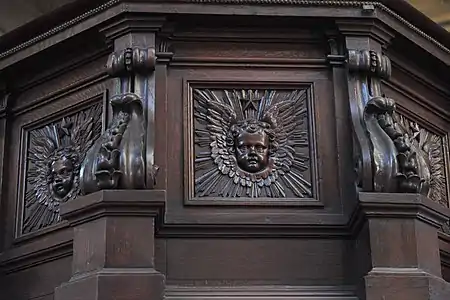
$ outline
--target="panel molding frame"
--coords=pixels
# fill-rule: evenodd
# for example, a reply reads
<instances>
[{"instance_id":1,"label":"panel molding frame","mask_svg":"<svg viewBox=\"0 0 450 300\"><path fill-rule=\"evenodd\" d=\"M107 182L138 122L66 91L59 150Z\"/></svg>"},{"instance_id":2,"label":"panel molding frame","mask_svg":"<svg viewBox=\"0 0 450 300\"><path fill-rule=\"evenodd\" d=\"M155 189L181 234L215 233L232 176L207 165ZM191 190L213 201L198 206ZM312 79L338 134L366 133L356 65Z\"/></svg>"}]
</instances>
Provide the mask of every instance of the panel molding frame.
<instances>
[{"instance_id":1,"label":"panel molding frame","mask_svg":"<svg viewBox=\"0 0 450 300\"><path fill-rule=\"evenodd\" d=\"M334 97L333 86L330 80L332 73L327 69L308 70L302 69L281 69L274 74L271 69L256 69L234 70L191 68L187 71L183 68L172 67L168 77L168 119L164 121L169 124L167 130L174 133L175 142L171 143L165 158L169 172L166 174L168 195L165 222L161 231L166 235L203 235L207 232L235 236L237 226L253 236L272 236L283 233L283 228L289 231L288 236L320 236L328 234L344 236L352 212L343 211L343 201L340 188L335 179L338 174L338 154L335 149L338 137L334 134L336 126L335 113L336 100ZM185 171L186 166L184 148L186 138L184 129L187 112L186 101L188 94L188 82L216 85L228 85L238 83L252 87L274 85L282 87L296 87L300 85L313 84L316 137L317 173L320 179L318 183L320 194L319 201L314 200L313 205L294 206L254 205L249 209L244 205L185 205ZM327 132L334 132L330 137ZM178 157L172 160L172 156Z\"/></svg>"},{"instance_id":2,"label":"panel molding frame","mask_svg":"<svg viewBox=\"0 0 450 300\"><path fill-rule=\"evenodd\" d=\"M14 228L14 242L19 243L29 238L33 238L68 226L67 222L63 220L55 224L27 233L22 233L22 228L23 224L26 181L27 166L28 164L26 157L28 149L28 135L30 131L47 125L68 115L74 115L97 104L101 105L102 114L100 118L102 125L102 133L106 124L105 106L107 105L107 100L108 90L83 98L79 103L65 108L47 116L31 122L23 124L20 126L19 163L18 182L16 208L16 216Z\"/></svg>"},{"instance_id":3,"label":"panel molding frame","mask_svg":"<svg viewBox=\"0 0 450 300\"><path fill-rule=\"evenodd\" d=\"M316 133L314 95L314 83L312 82L254 81L218 80L193 80L183 79L183 95L182 95L184 111L183 117L184 137L183 149L184 161L184 205L191 206L250 206L273 207L284 207L295 206L316 208L325 206L320 200L319 181L317 159L317 142L315 137ZM237 200L232 200L220 197L205 197L199 198L194 196L194 183L195 179L194 164L193 160L195 154L192 149L194 146L194 106L192 94L194 88L231 89L243 89L247 88L270 89L274 90L281 89L286 90L305 89L307 92L307 111L309 150L309 160L311 176L311 184L313 192L313 198L254 198L242 197Z\"/></svg>"}]
</instances>

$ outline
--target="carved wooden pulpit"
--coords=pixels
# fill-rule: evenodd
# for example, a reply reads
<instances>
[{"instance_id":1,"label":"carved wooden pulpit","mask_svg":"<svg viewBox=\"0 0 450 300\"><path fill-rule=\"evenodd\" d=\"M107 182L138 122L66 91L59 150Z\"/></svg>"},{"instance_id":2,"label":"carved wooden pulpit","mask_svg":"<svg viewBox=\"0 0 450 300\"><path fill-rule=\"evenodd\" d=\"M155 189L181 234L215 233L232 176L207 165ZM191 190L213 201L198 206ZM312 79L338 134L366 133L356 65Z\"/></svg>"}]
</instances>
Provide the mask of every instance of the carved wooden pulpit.
<instances>
[{"instance_id":1,"label":"carved wooden pulpit","mask_svg":"<svg viewBox=\"0 0 450 300\"><path fill-rule=\"evenodd\" d=\"M126 300L298 299L371 300L450 300L449 153L450 113L450 34L403 1L227 0L182 0L160 1L75 1L0 38L0 300Z\"/></svg>"}]
</instances>

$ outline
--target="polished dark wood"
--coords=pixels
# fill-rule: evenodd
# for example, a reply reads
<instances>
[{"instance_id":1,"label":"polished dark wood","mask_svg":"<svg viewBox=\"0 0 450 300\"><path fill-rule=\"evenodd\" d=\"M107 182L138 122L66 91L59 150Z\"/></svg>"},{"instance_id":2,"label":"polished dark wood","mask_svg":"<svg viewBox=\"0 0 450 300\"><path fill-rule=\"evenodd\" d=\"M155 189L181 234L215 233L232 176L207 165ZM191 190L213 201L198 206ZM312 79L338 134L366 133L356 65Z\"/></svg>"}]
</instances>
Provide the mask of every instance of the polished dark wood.
<instances>
[{"instance_id":1,"label":"polished dark wood","mask_svg":"<svg viewBox=\"0 0 450 300\"><path fill-rule=\"evenodd\" d=\"M173 1L117 1L93 12L89 10L107 1L78 1L0 38L0 299L28 300L111 299L112 295L126 299L161 299L163 291L167 299L242 299L246 298L295 299L448 299L450 275L450 236L441 225L448 219L449 177L450 86L447 80L450 60L449 35L403 1L381 1L385 6L291 4L284 0L269 5L259 1ZM196 194L195 154L207 150L195 149L195 130L208 130L196 123L194 90L273 90L285 94L304 89L306 93L309 170L303 174L311 185L311 192L299 197L293 193L286 197L225 197L217 191L205 198ZM95 104L102 106L102 137L109 138L110 123L118 114L109 103L112 98L127 91L128 82L145 107L135 129L148 148L133 142L130 148L140 150L135 161L146 169L144 177L125 165L114 169L130 179L127 184L97 186L94 167L86 195L61 205L61 221L27 232L22 231L27 155L31 151L26 137L29 131L50 126ZM351 109L353 91L365 83L372 84L382 97L395 99L395 120L404 126L402 133L412 135L417 129L421 136L410 140L421 144L407 149L433 160L435 179L428 195L397 193L397 186L392 180L392 189L377 192L359 192L368 185L358 185L355 158L354 120L359 120ZM349 63L348 50L390 65L390 77ZM85 16L27 43L21 44L55 26L87 12ZM129 53L141 53L134 62L126 61ZM373 117L390 112L374 110ZM92 155L92 165L96 165L98 156ZM149 176L154 164L159 171ZM97 145L100 150L105 143L100 139ZM386 134L383 141L394 142ZM349 67L356 79L349 78ZM415 190L425 193L419 184ZM369 80L359 80L369 73Z\"/></svg>"},{"instance_id":2,"label":"polished dark wood","mask_svg":"<svg viewBox=\"0 0 450 300\"><path fill-rule=\"evenodd\" d=\"M81 197L76 201L69 201L61 206L61 217L68 220L74 231L73 244L72 278L55 289L55 299L110 299L114 297L130 299L163 299L164 291L164 275L154 269L154 255L155 243L154 234L155 226L159 226L156 219L161 217L165 203L165 192L156 190L150 191L125 191L107 190Z\"/></svg>"},{"instance_id":3,"label":"polished dark wood","mask_svg":"<svg viewBox=\"0 0 450 300\"><path fill-rule=\"evenodd\" d=\"M365 276L365 291L367 299L376 299L381 297L392 298L398 297L406 299L421 295L419 299L444 299L450 295L450 287L442 277L442 264L439 252L438 230L443 222L448 219L449 210L425 197L414 194L391 194L389 198L386 194L361 193L359 197L360 202L358 211L363 215L366 223L361 224L363 231L359 234L364 243L357 242L357 252L365 243L366 251L370 252L370 262L363 257L360 266L366 265L369 269ZM392 281L399 282L393 285Z\"/></svg>"}]
</instances>

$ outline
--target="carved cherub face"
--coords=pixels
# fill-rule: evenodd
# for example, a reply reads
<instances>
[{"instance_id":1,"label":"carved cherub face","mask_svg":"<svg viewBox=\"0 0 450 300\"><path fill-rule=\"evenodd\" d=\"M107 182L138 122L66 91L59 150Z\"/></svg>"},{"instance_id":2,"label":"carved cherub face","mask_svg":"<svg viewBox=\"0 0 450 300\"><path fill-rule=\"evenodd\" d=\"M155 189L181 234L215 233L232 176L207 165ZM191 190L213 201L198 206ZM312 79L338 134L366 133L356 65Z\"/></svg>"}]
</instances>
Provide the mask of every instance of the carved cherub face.
<instances>
[{"instance_id":1,"label":"carved cherub face","mask_svg":"<svg viewBox=\"0 0 450 300\"><path fill-rule=\"evenodd\" d=\"M268 163L268 149L269 143L267 135L261 130L255 133L250 133L245 131L238 135L236 142L236 156L239 167L246 171L253 173L258 172L262 170L267 167Z\"/></svg>"},{"instance_id":2,"label":"carved cherub face","mask_svg":"<svg viewBox=\"0 0 450 300\"><path fill-rule=\"evenodd\" d=\"M234 140L233 142L237 164L241 169L250 173L257 173L267 168L269 161L269 151L270 141L268 133L266 131L265 124L257 122L246 122L232 129L234 132Z\"/></svg>"},{"instance_id":3,"label":"carved cherub face","mask_svg":"<svg viewBox=\"0 0 450 300\"><path fill-rule=\"evenodd\" d=\"M55 196L59 198L63 198L69 193L72 188L74 179L74 166L71 160L67 156L62 156L62 157L53 161L50 166L51 178L50 182L50 186Z\"/></svg>"}]
</instances>

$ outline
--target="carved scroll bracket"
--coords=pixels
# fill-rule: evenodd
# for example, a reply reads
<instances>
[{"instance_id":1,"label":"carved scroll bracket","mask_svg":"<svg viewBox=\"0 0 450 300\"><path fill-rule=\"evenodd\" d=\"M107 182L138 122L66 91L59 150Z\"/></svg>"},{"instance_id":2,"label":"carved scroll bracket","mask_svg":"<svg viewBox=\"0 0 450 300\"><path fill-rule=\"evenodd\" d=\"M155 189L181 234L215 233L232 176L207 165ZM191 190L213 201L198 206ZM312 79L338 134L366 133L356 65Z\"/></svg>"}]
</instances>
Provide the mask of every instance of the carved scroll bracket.
<instances>
[{"instance_id":1,"label":"carved scroll bracket","mask_svg":"<svg viewBox=\"0 0 450 300\"><path fill-rule=\"evenodd\" d=\"M148 90L148 77L151 76L155 69L156 61L155 49L153 48L131 47L112 53L109 57L106 68L108 73L111 77L117 77L118 81L116 94L134 93L144 99L146 98Z\"/></svg>"},{"instance_id":2,"label":"carved scroll bracket","mask_svg":"<svg viewBox=\"0 0 450 300\"><path fill-rule=\"evenodd\" d=\"M381 79L389 79L391 72L391 66L389 58L376 51L364 50L350 50L348 56L350 107L353 125L355 162L358 176L357 185L362 191L386 192L419 193L428 196L429 186L427 176L430 172L430 166L422 162L419 152L410 141L408 136L397 122L395 101L384 96L381 89Z\"/></svg>"},{"instance_id":3,"label":"carved scroll bracket","mask_svg":"<svg viewBox=\"0 0 450 300\"><path fill-rule=\"evenodd\" d=\"M397 188L396 176L398 172L397 151L393 142L386 130L389 130L395 105L394 101L383 97L381 90L381 79L389 78L391 70L390 59L378 52L366 50L349 50L348 55L350 112L353 124L355 164L358 176L357 185L362 191L395 192Z\"/></svg>"},{"instance_id":4,"label":"carved scroll bracket","mask_svg":"<svg viewBox=\"0 0 450 300\"><path fill-rule=\"evenodd\" d=\"M107 64L107 70L109 75L113 77L123 77L132 76L136 74L141 74L145 75L154 71L156 59L154 49L152 48L145 49L145 48L134 47L132 48L128 48L114 53L110 55Z\"/></svg>"},{"instance_id":5,"label":"carved scroll bracket","mask_svg":"<svg viewBox=\"0 0 450 300\"><path fill-rule=\"evenodd\" d=\"M106 189L140 189L153 188L158 167L154 163L154 115L155 107L154 80L153 75L156 63L155 49L151 47L146 48L140 47L129 47L110 54L107 64L107 71L110 76L117 78L117 82L115 94L110 100L112 111L112 118L107 129L90 150L83 163L81 171L82 175L81 185L83 194L87 194Z\"/></svg>"}]
</instances>

